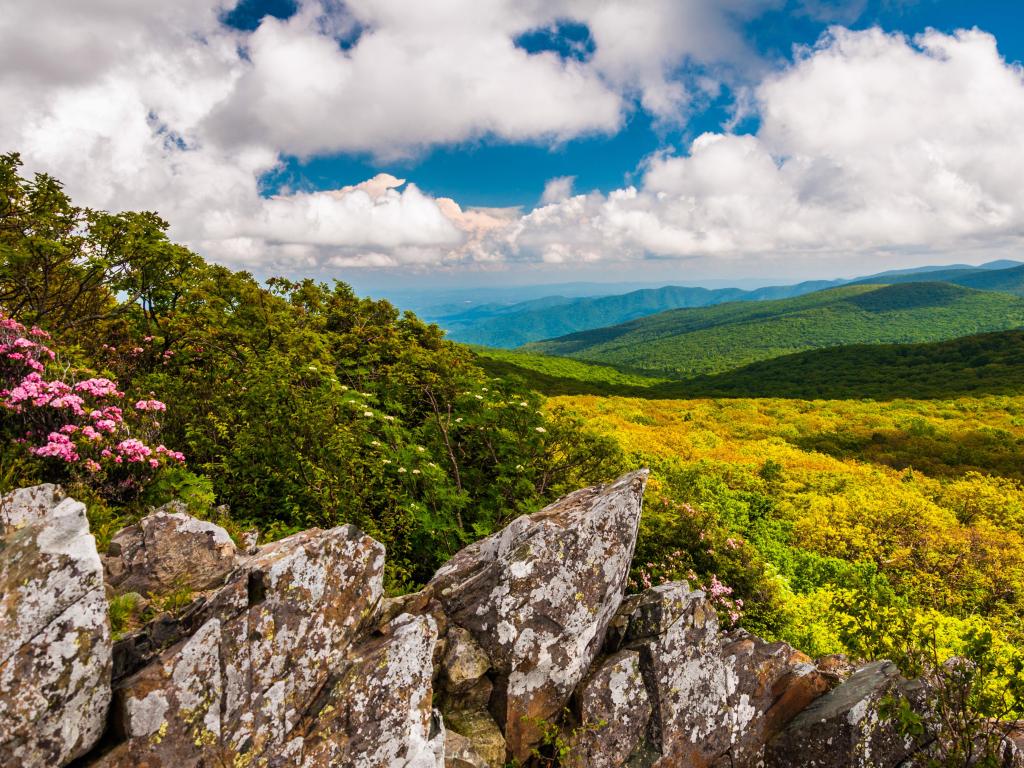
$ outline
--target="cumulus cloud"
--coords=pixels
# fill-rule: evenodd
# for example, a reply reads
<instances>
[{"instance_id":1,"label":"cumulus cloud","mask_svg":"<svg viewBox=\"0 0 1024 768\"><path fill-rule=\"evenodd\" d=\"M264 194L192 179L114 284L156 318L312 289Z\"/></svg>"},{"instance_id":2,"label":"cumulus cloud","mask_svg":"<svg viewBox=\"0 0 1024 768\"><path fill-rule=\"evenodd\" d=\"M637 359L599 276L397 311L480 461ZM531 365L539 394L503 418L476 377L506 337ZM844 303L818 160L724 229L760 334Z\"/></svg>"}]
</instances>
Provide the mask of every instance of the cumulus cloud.
<instances>
[{"instance_id":1,"label":"cumulus cloud","mask_svg":"<svg viewBox=\"0 0 1024 768\"><path fill-rule=\"evenodd\" d=\"M560 202L566 199L572 195L573 187L575 180L575 176L560 176L548 180L545 185L540 201L541 205L545 205Z\"/></svg>"},{"instance_id":2,"label":"cumulus cloud","mask_svg":"<svg viewBox=\"0 0 1024 768\"><path fill-rule=\"evenodd\" d=\"M974 30L945 35L932 30L912 39L874 29L857 33L836 27L813 48L801 52L793 66L764 80L755 91L755 108L762 122L756 135L704 133L682 154L649 157L641 185L604 196L575 197L530 213L519 225L515 243L540 258L615 259L638 256L740 258L755 256L796 257L882 253L901 249L941 251L986 247L1018 249L1024 232L1024 134L1018 129L1024 119L1024 73L1000 57L993 36Z\"/></svg>"},{"instance_id":3,"label":"cumulus cloud","mask_svg":"<svg viewBox=\"0 0 1024 768\"><path fill-rule=\"evenodd\" d=\"M228 28L221 22L231 0L83 0L47 3L12 0L0 17L0 103L19 107L0 111L0 148L21 150L29 167L57 173L76 198L96 207L157 209L173 223L172 234L215 259L248 267L289 270L325 267L426 267L534 262L565 264L653 258L682 259L802 258L903 249L946 250L1017 245L1024 230L1024 84L1020 68L1001 59L993 36L975 30L946 35L931 30L913 39L875 29L856 32L837 27L780 71L768 72L743 41L737 22L780 4L774 0L582 0L410 3L399 0L304 0L289 20L266 19L251 33ZM411 156L430 147L482 137L511 142L563 142L582 135L615 132L636 104L660 121L684 120L697 93L713 93L721 80L739 69L755 79L746 106L760 121L756 134L706 133L678 154L657 153L644 161L639 183L608 193L572 194L573 177L550 179L536 209L468 209L451 199L431 197L410 181L383 174L328 191L286 190L270 198L261 194L260 179L289 156L355 151L380 158ZM579 57L523 50L515 41L530 30L554 29L566 19L585 25L593 45ZM807 0L806 11L826 13L835 3Z\"/></svg>"},{"instance_id":4,"label":"cumulus cloud","mask_svg":"<svg viewBox=\"0 0 1024 768\"><path fill-rule=\"evenodd\" d=\"M518 1L444 0L430 4L390 0L300 0L297 13L285 20L266 17L252 33L229 28L221 21L237 0L65 0L54 2L11 0L0 17L0 103L19 107L0 111L0 145L21 151L30 170L49 170L64 179L75 198L97 207L157 209L172 222L172 234L218 259L251 266L286 267L325 264L396 265L498 260L515 255L511 212L472 212L380 177L330 192L293 191L267 199L260 195L260 177L279 166L283 157L354 151L380 158L410 157L433 146L484 137L509 142L564 142L583 135L616 132L637 99L657 116L680 115L692 87L680 79L681 65L692 61L708 67L751 60L733 20L771 4L774 0L696 0ZM523 49L516 41L531 30L556 28L564 20L586 25L597 41L592 56L576 57Z\"/></svg>"}]
</instances>

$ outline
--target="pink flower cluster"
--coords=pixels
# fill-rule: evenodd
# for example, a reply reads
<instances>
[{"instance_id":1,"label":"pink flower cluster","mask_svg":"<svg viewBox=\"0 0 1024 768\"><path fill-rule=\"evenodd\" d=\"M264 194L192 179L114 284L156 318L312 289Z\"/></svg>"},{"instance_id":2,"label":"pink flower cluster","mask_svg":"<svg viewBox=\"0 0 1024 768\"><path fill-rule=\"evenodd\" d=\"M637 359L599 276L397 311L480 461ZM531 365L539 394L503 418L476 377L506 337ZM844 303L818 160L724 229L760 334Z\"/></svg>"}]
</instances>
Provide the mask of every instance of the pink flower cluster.
<instances>
[{"instance_id":1,"label":"pink flower cluster","mask_svg":"<svg viewBox=\"0 0 1024 768\"><path fill-rule=\"evenodd\" d=\"M184 455L160 445L153 449L149 443L159 426L152 416L166 410L166 404L151 397L138 400L127 414L118 403L126 396L112 379L93 377L70 383L62 378L46 379L47 363L56 359L55 353L42 342L50 336L38 328L27 331L24 326L0 313L0 408L15 416L25 430L12 438L17 442L23 443L33 455L58 461L71 467L80 466L93 476L119 465L138 467L150 471L169 463L184 463ZM104 346L111 353L115 348Z\"/></svg>"}]
</instances>

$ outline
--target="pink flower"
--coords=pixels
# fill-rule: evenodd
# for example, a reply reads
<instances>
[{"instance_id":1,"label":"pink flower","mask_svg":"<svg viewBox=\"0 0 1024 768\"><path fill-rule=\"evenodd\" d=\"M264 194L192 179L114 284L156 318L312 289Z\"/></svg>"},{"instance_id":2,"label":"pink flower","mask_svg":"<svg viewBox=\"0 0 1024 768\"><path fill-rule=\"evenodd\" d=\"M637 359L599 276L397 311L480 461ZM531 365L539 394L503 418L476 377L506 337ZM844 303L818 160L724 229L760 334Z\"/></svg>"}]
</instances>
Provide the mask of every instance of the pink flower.
<instances>
[{"instance_id":1,"label":"pink flower","mask_svg":"<svg viewBox=\"0 0 1024 768\"><path fill-rule=\"evenodd\" d=\"M149 399L147 400L141 400L135 403L135 407L137 410L144 411L166 411L166 406L163 402L153 399Z\"/></svg>"},{"instance_id":2,"label":"pink flower","mask_svg":"<svg viewBox=\"0 0 1024 768\"><path fill-rule=\"evenodd\" d=\"M36 456L57 458L69 463L78 461L79 456L74 445L68 436L57 432L51 432L45 445L30 449Z\"/></svg>"},{"instance_id":3,"label":"pink flower","mask_svg":"<svg viewBox=\"0 0 1024 768\"><path fill-rule=\"evenodd\" d=\"M101 398L111 396L120 396L116 384L111 380L104 378L91 378L78 383L74 388L76 392L83 392L97 398Z\"/></svg>"},{"instance_id":4,"label":"pink flower","mask_svg":"<svg viewBox=\"0 0 1024 768\"><path fill-rule=\"evenodd\" d=\"M134 438L129 438L122 441L115 446L115 450L128 461L132 463L141 462L145 460L152 454L152 450L141 441ZM115 461L119 460L115 457Z\"/></svg>"}]
</instances>

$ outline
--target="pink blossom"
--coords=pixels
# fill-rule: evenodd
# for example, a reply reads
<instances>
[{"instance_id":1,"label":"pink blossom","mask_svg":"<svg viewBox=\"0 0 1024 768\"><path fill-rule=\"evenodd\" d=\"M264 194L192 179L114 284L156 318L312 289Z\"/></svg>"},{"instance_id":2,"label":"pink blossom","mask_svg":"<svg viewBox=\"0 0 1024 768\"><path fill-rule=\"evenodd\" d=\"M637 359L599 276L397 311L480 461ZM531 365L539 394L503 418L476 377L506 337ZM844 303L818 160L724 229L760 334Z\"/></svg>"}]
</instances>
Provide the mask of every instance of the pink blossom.
<instances>
[{"instance_id":1,"label":"pink blossom","mask_svg":"<svg viewBox=\"0 0 1024 768\"><path fill-rule=\"evenodd\" d=\"M153 399L149 399L147 400L140 400L135 405L135 409L142 411L166 411L166 405L161 401Z\"/></svg>"},{"instance_id":2,"label":"pink blossom","mask_svg":"<svg viewBox=\"0 0 1024 768\"><path fill-rule=\"evenodd\" d=\"M79 456L74 445L68 436L57 432L51 432L45 445L30 449L36 456L58 458L66 462L74 462L78 460Z\"/></svg>"},{"instance_id":3,"label":"pink blossom","mask_svg":"<svg viewBox=\"0 0 1024 768\"><path fill-rule=\"evenodd\" d=\"M94 397L101 398L111 396L122 396L114 382L105 378L91 378L78 383L74 388L76 392L83 392Z\"/></svg>"},{"instance_id":4,"label":"pink blossom","mask_svg":"<svg viewBox=\"0 0 1024 768\"><path fill-rule=\"evenodd\" d=\"M134 438L129 438L122 441L115 446L115 450L131 463L142 462L152 454L152 450L141 441Z\"/></svg>"}]
</instances>

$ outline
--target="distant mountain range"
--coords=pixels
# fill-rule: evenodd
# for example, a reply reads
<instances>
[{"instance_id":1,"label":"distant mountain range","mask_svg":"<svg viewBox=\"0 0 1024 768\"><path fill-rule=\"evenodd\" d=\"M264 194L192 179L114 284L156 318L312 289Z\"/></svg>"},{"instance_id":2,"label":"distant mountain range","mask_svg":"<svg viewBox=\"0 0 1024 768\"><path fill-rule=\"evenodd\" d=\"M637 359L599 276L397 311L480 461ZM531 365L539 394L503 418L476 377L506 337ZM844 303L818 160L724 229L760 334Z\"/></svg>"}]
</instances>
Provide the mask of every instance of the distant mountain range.
<instances>
[{"instance_id":1,"label":"distant mountain range","mask_svg":"<svg viewBox=\"0 0 1024 768\"><path fill-rule=\"evenodd\" d=\"M910 282L881 286L869 284L848 285L786 299L759 301L738 301L700 308L679 309L639 318L623 324L589 330L525 346L523 350L610 365L629 372L653 373L679 379L720 374L760 361L814 349L854 344L932 342L989 331L1024 328L1024 298L1006 293L979 290L945 282Z\"/></svg>"},{"instance_id":2,"label":"distant mountain range","mask_svg":"<svg viewBox=\"0 0 1024 768\"><path fill-rule=\"evenodd\" d=\"M616 295L588 296L547 296L513 304L492 303L474 306L467 310L437 314L428 317L447 331L449 338L466 343L503 348L513 348L532 342L614 325L676 309L709 307L730 302L766 301L798 297L826 289L847 285L915 283L925 281L944 282L985 291L1001 291L1024 295L1024 263L1002 260L975 267L964 265L947 265L886 272L850 280L816 281L746 290L735 288L710 289L695 287L671 286L643 289ZM450 303L444 310L455 309Z\"/></svg>"}]
</instances>

